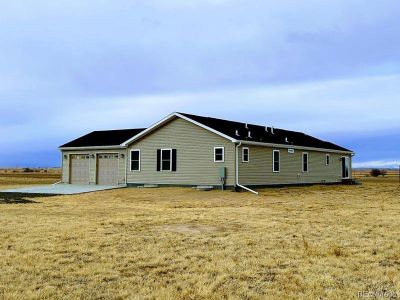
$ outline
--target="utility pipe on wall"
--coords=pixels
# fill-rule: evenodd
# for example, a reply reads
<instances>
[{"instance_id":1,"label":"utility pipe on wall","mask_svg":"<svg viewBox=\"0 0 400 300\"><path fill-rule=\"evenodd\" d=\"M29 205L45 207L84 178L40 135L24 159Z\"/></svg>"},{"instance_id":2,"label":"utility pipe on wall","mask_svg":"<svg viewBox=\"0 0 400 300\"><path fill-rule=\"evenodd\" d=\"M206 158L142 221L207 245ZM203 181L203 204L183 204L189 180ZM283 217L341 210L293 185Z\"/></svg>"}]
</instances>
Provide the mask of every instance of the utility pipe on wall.
<instances>
[{"instance_id":1,"label":"utility pipe on wall","mask_svg":"<svg viewBox=\"0 0 400 300\"><path fill-rule=\"evenodd\" d=\"M240 141L236 146L236 180L236 184L237 186L246 190L257 195L259 195L259 193L249 188L244 186L239 183L239 148L242 144Z\"/></svg>"}]
</instances>

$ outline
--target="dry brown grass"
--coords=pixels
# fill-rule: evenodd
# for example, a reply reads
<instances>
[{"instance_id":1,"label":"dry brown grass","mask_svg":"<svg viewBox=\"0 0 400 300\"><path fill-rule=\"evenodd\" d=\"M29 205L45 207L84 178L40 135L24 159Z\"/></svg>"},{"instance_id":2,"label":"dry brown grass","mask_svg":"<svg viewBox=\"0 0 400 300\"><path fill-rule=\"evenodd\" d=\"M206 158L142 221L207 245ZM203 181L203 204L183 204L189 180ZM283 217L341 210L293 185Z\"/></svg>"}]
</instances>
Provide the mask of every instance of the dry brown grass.
<instances>
[{"instance_id":1,"label":"dry brown grass","mask_svg":"<svg viewBox=\"0 0 400 300\"><path fill-rule=\"evenodd\" d=\"M35 185L41 185L52 184L57 182L61 180L61 176L59 172L51 172L45 173L41 172L33 173L27 173L19 172L13 173L12 171L8 172L4 172L4 168L3 171L0 171L0 189L4 189L24 186Z\"/></svg>"},{"instance_id":2,"label":"dry brown grass","mask_svg":"<svg viewBox=\"0 0 400 300\"><path fill-rule=\"evenodd\" d=\"M264 298L357 299L358 291L400 290L400 216L399 189L394 179L367 179L362 186L319 186L300 188L264 189L260 198L251 194L215 191L205 192L179 188L145 189L124 189L72 196L63 196L31 199L39 203L26 204L0 205L0 298L9 299L21 298L114 299L136 298L179 299L223 298L250 299Z\"/></svg>"}]
</instances>

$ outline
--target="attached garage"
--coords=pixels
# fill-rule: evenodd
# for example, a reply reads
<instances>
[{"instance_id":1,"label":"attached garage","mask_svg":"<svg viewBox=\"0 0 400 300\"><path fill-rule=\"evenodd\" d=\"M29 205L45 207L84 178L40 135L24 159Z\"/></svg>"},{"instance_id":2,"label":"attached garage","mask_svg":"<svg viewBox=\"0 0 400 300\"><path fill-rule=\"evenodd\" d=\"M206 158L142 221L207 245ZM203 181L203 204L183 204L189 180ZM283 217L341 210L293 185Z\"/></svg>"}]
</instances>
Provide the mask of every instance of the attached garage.
<instances>
[{"instance_id":1,"label":"attached garage","mask_svg":"<svg viewBox=\"0 0 400 300\"><path fill-rule=\"evenodd\" d=\"M112 186L114 185L118 185L118 172L119 158L118 154L113 154L98 154L97 159L97 185L108 185Z\"/></svg>"},{"instance_id":2,"label":"attached garage","mask_svg":"<svg viewBox=\"0 0 400 300\"><path fill-rule=\"evenodd\" d=\"M89 155L83 154L79 155L71 155L70 158L70 183L73 184L80 184L84 185L89 184L90 162L90 160Z\"/></svg>"},{"instance_id":3,"label":"attached garage","mask_svg":"<svg viewBox=\"0 0 400 300\"><path fill-rule=\"evenodd\" d=\"M88 134L61 146L62 154L62 183L99 185L116 186L122 186L126 185L126 147L120 145L145 129L143 127L138 129L109 130L105 131L94 131Z\"/></svg>"}]
</instances>

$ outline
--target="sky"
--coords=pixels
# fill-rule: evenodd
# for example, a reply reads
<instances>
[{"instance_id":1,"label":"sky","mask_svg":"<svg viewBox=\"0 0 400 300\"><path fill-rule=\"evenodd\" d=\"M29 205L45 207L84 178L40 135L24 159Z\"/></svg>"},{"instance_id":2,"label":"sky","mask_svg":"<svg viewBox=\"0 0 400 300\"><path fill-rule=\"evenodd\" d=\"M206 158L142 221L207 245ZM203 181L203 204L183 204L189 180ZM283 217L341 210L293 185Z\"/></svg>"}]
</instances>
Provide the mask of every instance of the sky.
<instances>
[{"instance_id":1,"label":"sky","mask_svg":"<svg viewBox=\"0 0 400 300\"><path fill-rule=\"evenodd\" d=\"M394 0L277 1L229 0L112 0L80 1L70 0L0 0L0 167L51 167L60 165L58 146L93 130L147 127L174 111L197 114L304 132L354 150L354 167L396 167L400 163L400 5Z\"/></svg>"}]
</instances>

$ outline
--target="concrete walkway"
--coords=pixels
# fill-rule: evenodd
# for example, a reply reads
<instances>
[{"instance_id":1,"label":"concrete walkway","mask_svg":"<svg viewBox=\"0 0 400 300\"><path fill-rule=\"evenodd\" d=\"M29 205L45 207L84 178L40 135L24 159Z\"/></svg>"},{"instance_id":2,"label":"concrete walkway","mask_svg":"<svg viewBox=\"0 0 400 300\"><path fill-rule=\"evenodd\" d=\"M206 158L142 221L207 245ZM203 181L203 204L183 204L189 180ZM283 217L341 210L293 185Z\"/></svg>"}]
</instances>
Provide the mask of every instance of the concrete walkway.
<instances>
[{"instance_id":1,"label":"concrete walkway","mask_svg":"<svg viewBox=\"0 0 400 300\"><path fill-rule=\"evenodd\" d=\"M100 191L105 190L123 188L118 186L110 186L88 185L83 185L61 184L57 184L53 185L50 185L18 188L14 189L0 190L0 193L9 193L32 194L36 194L69 195L85 193Z\"/></svg>"}]
</instances>

